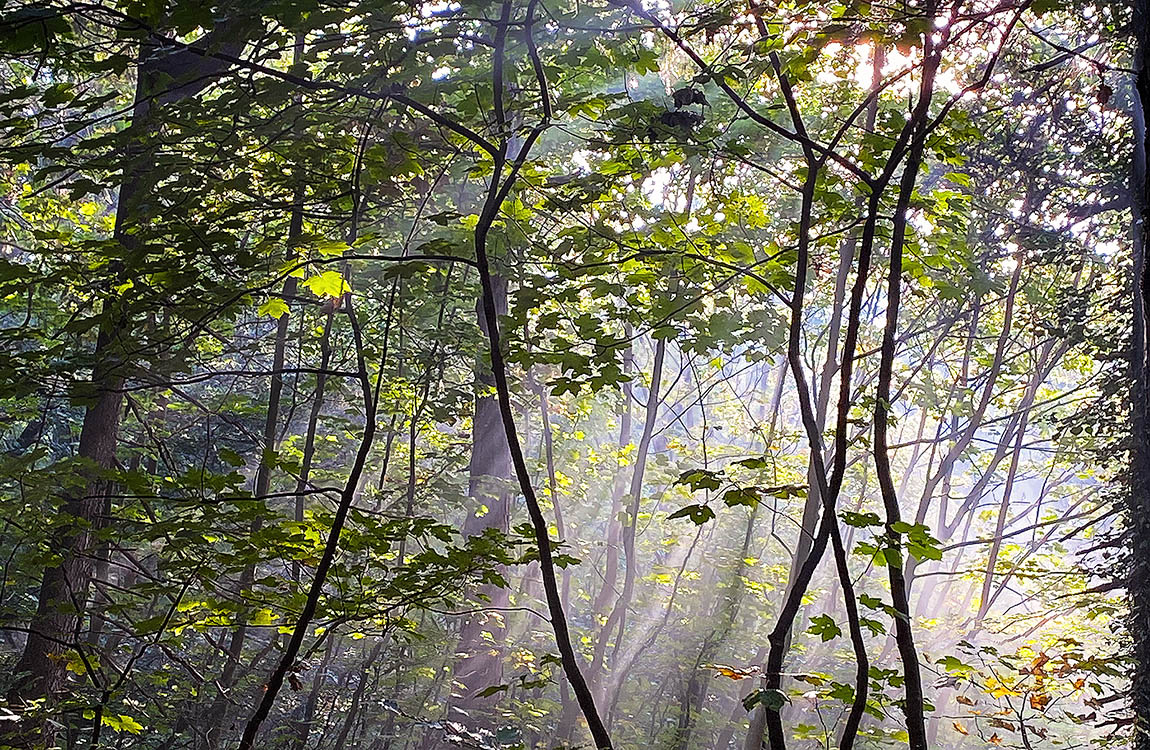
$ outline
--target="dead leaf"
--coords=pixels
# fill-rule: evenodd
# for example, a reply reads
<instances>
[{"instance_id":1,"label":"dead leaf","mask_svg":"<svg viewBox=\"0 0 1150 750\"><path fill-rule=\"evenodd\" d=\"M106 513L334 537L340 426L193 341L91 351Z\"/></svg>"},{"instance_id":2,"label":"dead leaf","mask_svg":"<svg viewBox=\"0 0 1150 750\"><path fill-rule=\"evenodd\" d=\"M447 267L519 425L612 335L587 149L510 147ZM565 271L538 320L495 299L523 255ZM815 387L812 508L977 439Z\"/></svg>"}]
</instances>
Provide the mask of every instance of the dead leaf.
<instances>
[{"instance_id":1,"label":"dead leaf","mask_svg":"<svg viewBox=\"0 0 1150 750\"><path fill-rule=\"evenodd\" d=\"M998 718L993 718L988 721L989 725L998 728L1013 732L1016 731L1014 723Z\"/></svg>"},{"instance_id":2,"label":"dead leaf","mask_svg":"<svg viewBox=\"0 0 1150 750\"><path fill-rule=\"evenodd\" d=\"M718 664L708 665L708 668L716 670L716 676L726 677L732 680L741 680L756 676L761 673L761 669L757 665L746 668L740 668Z\"/></svg>"}]
</instances>

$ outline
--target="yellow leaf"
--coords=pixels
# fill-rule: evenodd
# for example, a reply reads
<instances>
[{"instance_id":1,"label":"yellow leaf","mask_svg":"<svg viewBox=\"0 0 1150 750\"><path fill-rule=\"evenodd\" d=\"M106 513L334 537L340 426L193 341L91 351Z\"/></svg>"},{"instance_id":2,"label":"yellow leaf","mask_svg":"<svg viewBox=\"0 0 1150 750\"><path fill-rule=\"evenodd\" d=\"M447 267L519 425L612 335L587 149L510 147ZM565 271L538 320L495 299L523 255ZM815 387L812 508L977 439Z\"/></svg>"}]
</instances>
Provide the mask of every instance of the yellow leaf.
<instances>
[{"instance_id":1,"label":"yellow leaf","mask_svg":"<svg viewBox=\"0 0 1150 750\"><path fill-rule=\"evenodd\" d=\"M759 667L753 666L745 669L718 664L707 665L709 668L713 669L717 672L716 676L721 676L726 677L732 680L742 680L760 673Z\"/></svg>"},{"instance_id":2,"label":"yellow leaf","mask_svg":"<svg viewBox=\"0 0 1150 750\"><path fill-rule=\"evenodd\" d=\"M272 318L277 319L288 313L290 308L283 299L276 297L272 297L258 307L258 313L261 315L266 315Z\"/></svg>"},{"instance_id":3,"label":"yellow leaf","mask_svg":"<svg viewBox=\"0 0 1150 750\"><path fill-rule=\"evenodd\" d=\"M251 619L250 624L258 627L272 625L278 617L271 609L264 608L257 611Z\"/></svg>"},{"instance_id":4,"label":"yellow leaf","mask_svg":"<svg viewBox=\"0 0 1150 750\"><path fill-rule=\"evenodd\" d=\"M1022 694L1016 691L1004 684L993 679L989 679L986 685L987 692L995 698L1000 698L1006 696L1019 696Z\"/></svg>"},{"instance_id":5,"label":"yellow leaf","mask_svg":"<svg viewBox=\"0 0 1150 750\"><path fill-rule=\"evenodd\" d=\"M325 297L339 298L345 293L350 291L350 287L339 272L329 270L305 280L302 284L318 296Z\"/></svg>"},{"instance_id":6,"label":"yellow leaf","mask_svg":"<svg viewBox=\"0 0 1150 750\"><path fill-rule=\"evenodd\" d=\"M138 734L143 731L144 727L132 717L124 715L119 715L120 723L122 727L122 730L134 734Z\"/></svg>"},{"instance_id":7,"label":"yellow leaf","mask_svg":"<svg viewBox=\"0 0 1150 750\"><path fill-rule=\"evenodd\" d=\"M956 720L953 723L955 730L964 735L969 735L969 732L965 726L961 722Z\"/></svg>"},{"instance_id":8,"label":"yellow leaf","mask_svg":"<svg viewBox=\"0 0 1150 750\"><path fill-rule=\"evenodd\" d=\"M327 241L317 243L316 249L322 256L330 258L340 256L349 249L349 245L345 242Z\"/></svg>"}]
</instances>

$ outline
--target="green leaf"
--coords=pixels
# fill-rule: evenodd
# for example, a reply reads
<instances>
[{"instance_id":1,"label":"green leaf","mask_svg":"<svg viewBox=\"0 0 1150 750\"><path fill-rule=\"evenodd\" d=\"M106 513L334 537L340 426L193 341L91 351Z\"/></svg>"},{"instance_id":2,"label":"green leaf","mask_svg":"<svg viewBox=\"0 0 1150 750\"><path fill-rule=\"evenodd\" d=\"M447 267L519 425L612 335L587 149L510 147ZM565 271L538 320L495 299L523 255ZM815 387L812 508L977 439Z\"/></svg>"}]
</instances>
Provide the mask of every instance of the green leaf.
<instances>
[{"instance_id":1,"label":"green leaf","mask_svg":"<svg viewBox=\"0 0 1150 750\"><path fill-rule=\"evenodd\" d=\"M265 626L272 625L278 616L268 608L262 608L255 613L250 622L250 625L255 626Z\"/></svg>"},{"instance_id":2,"label":"green leaf","mask_svg":"<svg viewBox=\"0 0 1150 750\"><path fill-rule=\"evenodd\" d=\"M284 300L278 297L272 297L258 307L258 313L275 319L279 319L291 310Z\"/></svg>"},{"instance_id":3,"label":"green leaf","mask_svg":"<svg viewBox=\"0 0 1150 750\"><path fill-rule=\"evenodd\" d=\"M864 528L870 526L877 526L882 525L882 521L877 514L872 512L864 513L859 513L848 511L841 513L841 517L846 524L858 528Z\"/></svg>"},{"instance_id":4,"label":"green leaf","mask_svg":"<svg viewBox=\"0 0 1150 750\"><path fill-rule=\"evenodd\" d=\"M131 717L122 714L118 716L106 715L101 717L101 723L117 732L127 732L133 734L139 734L143 731L144 726Z\"/></svg>"},{"instance_id":5,"label":"green leaf","mask_svg":"<svg viewBox=\"0 0 1150 750\"><path fill-rule=\"evenodd\" d=\"M245 465L245 460L238 452L226 447L222 447L216 452L220 459L229 465L235 467L239 467Z\"/></svg>"},{"instance_id":6,"label":"green leaf","mask_svg":"<svg viewBox=\"0 0 1150 750\"><path fill-rule=\"evenodd\" d=\"M968 188L972 186L972 181L970 176L964 173L950 172L944 175L945 179L956 184L961 185ZM1043 0L1037 0L1032 6L1037 5L1037 2L1041 2Z\"/></svg>"},{"instance_id":7,"label":"green leaf","mask_svg":"<svg viewBox=\"0 0 1150 750\"><path fill-rule=\"evenodd\" d=\"M825 694L830 698L848 704L852 703L855 697L855 690L853 686L842 683L834 682L832 688Z\"/></svg>"},{"instance_id":8,"label":"green leaf","mask_svg":"<svg viewBox=\"0 0 1150 750\"><path fill-rule=\"evenodd\" d=\"M935 663L941 666L947 671L956 674L965 676L973 673L975 669L971 666L966 664L956 657L951 654L937 660Z\"/></svg>"},{"instance_id":9,"label":"green leaf","mask_svg":"<svg viewBox=\"0 0 1150 750\"><path fill-rule=\"evenodd\" d=\"M350 287L339 272L329 270L305 280L302 284L318 296L337 298L350 291Z\"/></svg>"},{"instance_id":10,"label":"green leaf","mask_svg":"<svg viewBox=\"0 0 1150 750\"><path fill-rule=\"evenodd\" d=\"M842 630L830 615L822 614L811 618L811 624L807 631L808 633L819 636L824 643L842 635Z\"/></svg>"},{"instance_id":11,"label":"green leaf","mask_svg":"<svg viewBox=\"0 0 1150 750\"><path fill-rule=\"evenodd\" d=\"M153 634L159 631L163 626L166 619L165 615L159 615L142 620L135 623L134 628L135 633L140 636L144 636Z\"/></svg>"},{"instance_id":12,"label":"green leaf","mask_svg":"<svg viewBox=\"0 0 1150 750\"><path fill-rule=\"evenodd\" d=\"M675 483L688 486L692 491L705 490L717 490L721 485L721 473L703 469L695 469L682 473Z\"/></svg>"},{"instance_id":13,"label":"green leaf","mask_svg":"<svg viewBox=\"0 0 1150 750\"><path fill-rule=\"evenodd\" d=\"M802 485L789 484L758 488L762 494L769 495L781 499L788 499L794 497L806 497L808 493L808 488Z\"/></svg>"},{"instance_id":14,"label":"green leaf","mask_svg":"<svg viewBox=\"0 0 1150 750\"><path fill-rule=\"evenodd\" d=\"M345 242L325 241L317 244L315 248L319 254L327 258L340 256L349 249L349 245Z\"/></svg>"},{"instance_id":15,"label":"green leaf","mask_svg":"<svg viewBox=\"0 0 1150 750\"><path fill-rule=\"evenodd\" d=\"M728 507L741 506L753 507L757 506L761 499L758 488L752 487L746 488L733 488L725 492L723 496L723 500Z\"/></svg>"},{"instance_id":16,"label":"green leaf","mask_svg":"<svg viewBox=\"0 0 1150 750\"><path fill-rule=\"evenodd\" d=\"M777 712L788 702L786 695L779 690L775 689L761 689L752 692L742 700L742 704L747 711L751 711L757 706L762 705L766 710Z\"/></svg>"},{"instance_id":17,"label":"green leaf","mask_svg":"<svg viewBox=\"0 0 1150 750\"><path fill-rule=\"evenodd\" d=\"M715 518L715 513L708 505L695 504L682 507L668 516L668 520L689 517L691 521L697 525L701 525Z\"/></svg>"}]
</instances>

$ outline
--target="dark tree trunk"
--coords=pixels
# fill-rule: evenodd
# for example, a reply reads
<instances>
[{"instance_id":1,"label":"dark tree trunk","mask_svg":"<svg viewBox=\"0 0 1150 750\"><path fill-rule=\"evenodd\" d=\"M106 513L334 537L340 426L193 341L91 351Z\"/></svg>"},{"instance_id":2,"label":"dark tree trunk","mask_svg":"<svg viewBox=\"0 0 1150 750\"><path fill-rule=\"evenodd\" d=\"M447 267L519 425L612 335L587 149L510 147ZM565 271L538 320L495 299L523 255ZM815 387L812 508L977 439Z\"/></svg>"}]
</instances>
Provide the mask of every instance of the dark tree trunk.
<instances>
[{"instance_id":1,"label":"dark tree trunk","mask_svg":"<svg viewBox=\"0 0 1150 750\"><path fill-rule=\"evenodd\" d=\"M61 516L68 520L50 542L57 560L42 572L36 611L28 624L28 636L7 695L12 706L20 706L31 700L46 699L48 706L66 684L66 651L83 647L80 642L95 556L91 554L99 515L110 502L111 486L106 474L116 466L116 452L122 413L124 379L131 365L124 357L123 345L132 324L119 304L106 303L92 358L94 363L91 380L82 396L91 400L84 415L79 443L76 483L61 492ZM135 230L148 220L143 200L154 177L152 138L155 104L192 98L226 70L226 65L186 50L157 52L145 43L140 52L135 96L113 235L130 257L139 240ZM206 46L218 46L231 54L241 52L251 20L222 19L203 41ZM24 722L4 740L21 747L53 744L53 724ZM130 279L132 268L122 263L117 273Z\"/></svg>"},{"instance_id":2,"label":"dark tree trunk","mask_svg":"<svg viewBox=\"0 0 1150 750\"><path fill-rule=\"evenodd\" d=\"M37 609L28 626L28 636L21 657L14 670L17 680L9 692L9 700L14 705L41 698L51 698L63 690L67 673L65 653L72 648L80 648L79 633L89 585L94 566L92 525L108 501L110 485L104 474L114 467L122 401L123 375L115 358L109 355L114 347L112 326L108 325L100 333L96 348L97 354L106 356L105 362L93 373L93 387L100 390L95 403L86 410L79 443L79 490L64 496L61 513L69 522L52 542L60 562L45 569L39 591Z\"/></svg>"},{"instance_id":3,"label":"dark tree trunk","mask_svg":"<svg viewBox=\"0 0 1150 750\"><path fill-rule=\"evenodd\" d=\"M1127 572L1130 602L1129 628L1135 664L1131 679L1130 702L1135 718L1134 747L1138 750L1150 750L1150 319L1150 266L1147 262L1148 241L1147 220L1150 216L1150 158L1147 146L1146 112L1150 102L1150 4L1145 0L1134 0L1134 28L1137 45L1134 64L1137 72L1133 111L1134 139L1132 174L1132 192L1134 200L1133 231L1133 302L1131 438L1131 477L1126 536L1130 554Z\"/></svg>"}]
</instances>

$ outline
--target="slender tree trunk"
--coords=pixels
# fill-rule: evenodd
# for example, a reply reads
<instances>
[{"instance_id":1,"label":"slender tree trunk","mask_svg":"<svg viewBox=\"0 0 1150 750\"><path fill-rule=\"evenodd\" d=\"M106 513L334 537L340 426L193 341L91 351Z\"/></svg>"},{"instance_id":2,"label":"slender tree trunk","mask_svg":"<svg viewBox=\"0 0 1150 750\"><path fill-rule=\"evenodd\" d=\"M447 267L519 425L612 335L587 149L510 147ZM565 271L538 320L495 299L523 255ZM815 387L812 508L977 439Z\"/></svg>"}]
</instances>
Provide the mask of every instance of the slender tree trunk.
<instances>
[{"instance_id":1,"label":"slender tree trunk","mask_svg":"<svg viewBox=\"0 0 1150 750\"><path fill-rule=\"evenodd\" d=\"M272 373L260 447L260 461L254 481L253 495L256 502L263 503L271 487L271 461L277 447L284 381L282 372L285 365L290 316L285 314L278 318L273 348ZM240 680L239 668L248 636L247 622L241 610L240 620L231 634L226 651L226 659L218 682L225 692L232 689ZM210 708L207 733L209 749L219 747L228 716L229 702L225 693L221 692ZM302 189L297 189L288 228L288 243L295 241L302 232ZM241 572L238 583L240 597L250 590L255 581L256 567L252 562ZM282 295L286 299L292 298L297 290L298 280L290 276L284 283ZM251 524L250 533L254 535L262 529L263 517L257 517Z\"/></svg>"},{"instance_id":2,"label":"slender tree trunk","mask_svg":"<svg viewBox=\"0 0 1150 750\"><path fill-rule=\"evenodd\" d=\"M334 319L334 310L329 310L325 317L320 343L321 349L321 357L313 401L309 415L302 455L301 466L295 489L294 516L295 523L302 524L305 516L306 494L314 459L317 429L319 420L324 404L327 381L327 371L330 367L332 326ZM301 565L297 562L292 563L292 577L297 587L301 585Z\"/></svg>"},{"instance_id":3,"label":"slender tree trunk","mask_svg":"<svg viewBox=\"0 0 1150 750\"><path fill-rule=\"evenodd\" d=\"M560 539L565 541L569 538L562 511L555 465L553 440L551 428L547 388L540 384L537 389L539 399L545 463L547 472L549 492L555 512L556 526ZM561 714L556 734L562 741L569 738L579 712L579 707L570 694L570 687L566 681L560 681ZM570 608L570 596L573 572L571 566L565 566L561 575L562 581L560 599L565 610Z\"/></svg>"},{"instance_id":4,"label":"slender tree trunk","mask_svg":"<svg viewBox=\"0 0 1150 750\"><path fill-rule=\"evenodd\" d=\"M574 647L566 613L561 602L547 520L540 506L518 436L499 322L496 288L488 246L489 233L500 209L517 180L518 175L536 142L548 127L553 113L545 73L532 34L538 0L532 0L527 9L524 34L538 83L543 117L508 162L508 139L501 139L500 145L489 152L493 158L493 169L483 207L473 235L475 256L481 283L483 313L499 411L516 479L523 496L534 536L551 628L564 672L583 714L596 747L600 750L609 750L612 746L611 738L599 712ZM509 132L503 100L505 83L503 73L505 48L513 3L508 0L503 3L494 41L492 88L496 119L500 132Z\"/></svg>"},{"instance_id":5,"label":"slender tree trunk","mask_svg":"<svg viewBox=\"0 0 1150 750\"><path fill-rule=\"evenodd\" d=\"M270 713L285 679L293 665L319 605L326 579L336 556L342 531L358 489L367 458L372 448L377 427L376 396L379 387L373 388L365 358L361 329L350 295L345 295L347 316L353 332L357 362L357 375L365 418L363 435L339 499L329 532L301 611L278 663L268 679L263 693L254 712L246 724L239 744L240 750L252 750L261 726ZM381 355L380 374L386 362L386 345Z\"/></svg>"},{"instance_id":6,"label":"slender tree trunk","mask_svg":"<svg viewBox=\"0 0 1150 750\"><path fill-rule=\"evenodd\" d=\"M637 527L646 465L659 407L659 399L666 348L666 339L657 339L655 343L650 386L645 411L644 424L637 451L628 494L627 525L624 530L623 545L625 560L623 588L596 641L590 672L592 676L602 675L606 665L606 652L612 632L617 627L616 650L623 636L627 609L630 605L637 573L636 546ZM602 698L608 697L601 690L608 683L604 677L600 692Z\"/></svg>"},{"instance_id":7,"label":"slender tree trunk","mask_svg":"<svg viewBox=\"0 0 1150 750\"><path fill-rule=\"evenodd\" d=\"M618 577L619 549L622 531L619 515L622 510L622 502L626 489L626 473L620 465L616 469L613 482L604 570L604 579L599 593L594 602L594 612L598 615L606 616L608 607L613 597L618 596L615 589ZM629 380L622 387L618 416L620 423L618 445L621 452L630 443L632 426L632 385ZM633 347L629 344L623 356L623 373L628 376L634 371ZM633 327L628 323L624 335L629 341L633 335Z\"/></svg>"},{"instance_id":8,"label":"slender tree trunk","mask_svg":"<svg viewBox=\"0 0 1150 750\"><path fill-rule=\"evenodd\" d=\"M299 720L294 723L295 734L293 738L292 746L297 750L306 750L311 732L315 721L317 708L322 687L328 672L328 667L333 654L337 648L337 639L335 635L330 635L323 657L313 677L312 685L302 706Z\"/></svg>"},{"instance_id":9,"label":"slender tree trunk","mask_svg":"<svg viewBox=\"0 0 1150 750\"><path fill-rule=\"evenodd\" d=\"M996 520L996 524L989 551L982 586L978 612L975 619L974 630L979 630L984 619L988 613L992 602L991 593L993 587L995 571L1002 542L1003 534L1009 514L1013 489L1016 479L1028 422L1028 413L1023 413L1020 419L1011 459L1002 493L1002 497Z\"/></svg>"},{"instance_id":10,"label":"slender tree trunk","mask_svg":"<svg viewBox=\"0 0 1150 750\"><path fill-rule=\"evenodd\" d=\"M921 84L914 118L918 120L900 183L893 224L887 290L887 310L880 356L879 376L874 414L873 454L886 517L887 568L894 611L895 638L903 665L905 699L903 703L910 750L926 750L925 701L917 648L915 644L902 556L901 510L891 468L887 434L891 409L894 350L899 317L902 285L902 260L910 200L916 184L927 137L926 123L940 56L927 37Z\"/></svg>"},{"instance_id":11,"label":"slender tree trunk","mask_svg":"<svg viewBox=\"0 0 1150 750\"><path fill-rule=\"evenodd\" d=\"M385 643L385 638L381 638L372 651L364 660L360 667L357 684L351 702L333 746L333 750L343 750L355 722L358 717L368 682L370 668L378 659Z\"/></svg>"},{"instance_id":12,"label":"slender tree trunk","mask_svg":"<svg viewBox=\"0 0 1150 750\"><path fill-rule=\"evenodd\" d=\"M708 615L707 619L718 623L705 638L697 656L681 701L681 710L674 745L675 750L689 750L692 734L695 730L698 716L703 710L707 694L710 675L704 671L703 667L714 660L715 653L726 641L734 627L740 606L743 592L742 580L745 574L759 506L755 506L748 514L742 544L737 553L738 557L712 612Z\"/></svg>"}]
</instances>

